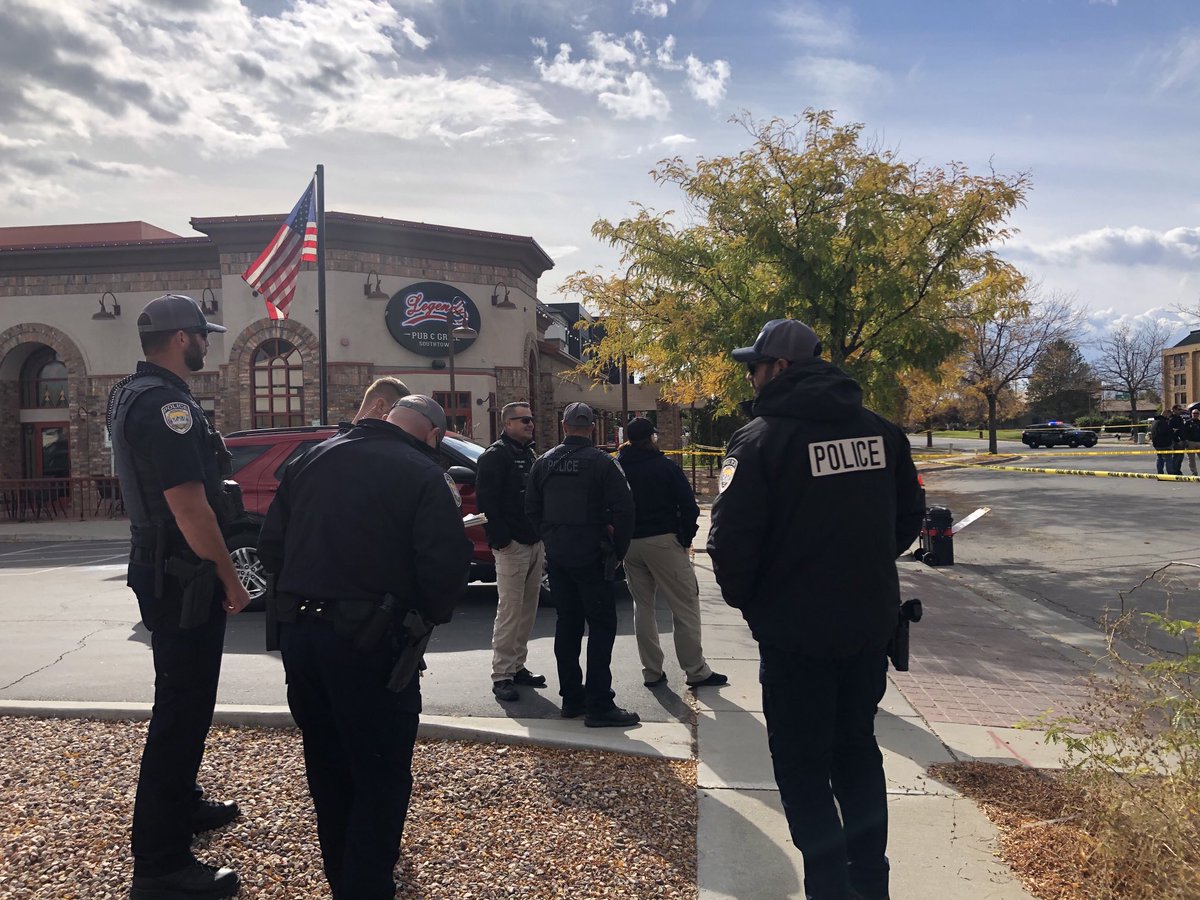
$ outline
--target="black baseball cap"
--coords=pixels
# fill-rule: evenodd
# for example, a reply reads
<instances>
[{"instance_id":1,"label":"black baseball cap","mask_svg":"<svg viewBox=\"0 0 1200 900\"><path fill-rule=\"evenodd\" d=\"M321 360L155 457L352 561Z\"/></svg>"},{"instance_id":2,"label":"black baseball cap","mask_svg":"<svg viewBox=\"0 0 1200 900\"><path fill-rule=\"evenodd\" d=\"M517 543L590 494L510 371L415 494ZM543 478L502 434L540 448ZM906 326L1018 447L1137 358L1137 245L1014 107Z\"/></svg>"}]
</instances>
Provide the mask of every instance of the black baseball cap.
<instances>
[{"instance_id":1,"label":"black baseball cap","mask_svg":"<svg viewBox=\"0 0 1200 900\"><path fill-rule=\"evenodd\" d=\"M594 422L594 414L592 409L586 404L582 402L575 402L568 405L564 411L562 422L567 425L576 426L591 426Z\"/></svg>"},{"instance_id":2,"label":"black baseball cap","mask_svg":"<svg viewBox=\"0 0 1200 900\"><path fill-rule=\"evenodd\" d=\"M732 350L732 357L738 362L749 363L772 359L782 359L794 362L819 356L822 348L819 338L811 328L798 320L784 319L775 319L766 323L752 346Z\"/></svg>"},{"instance_id":3,"label":"black baseball cap","mask_svg":"<svg viewBox=\"0 0 1200 900\"><path fill-rule=\"evenodd\" d=\"M648 418L642 417L636 417L629 422L626 431L629 441L640 441L648 439L657 432L653 424Z\"/></svg>"},{"instance_id":4,"label":"black baseball cap","mask_svg":"<svg viewBox=\"0 0 1200 900\"><path fill-rule=\"evenodd\" d=\"M183 331L201 331L223 333L227 331L224 326L208 322L198 303L190 296L179 294L166 294L150 301L138 316L137 325L139 333L150 333Z\"/></svg>"}]
</instances>

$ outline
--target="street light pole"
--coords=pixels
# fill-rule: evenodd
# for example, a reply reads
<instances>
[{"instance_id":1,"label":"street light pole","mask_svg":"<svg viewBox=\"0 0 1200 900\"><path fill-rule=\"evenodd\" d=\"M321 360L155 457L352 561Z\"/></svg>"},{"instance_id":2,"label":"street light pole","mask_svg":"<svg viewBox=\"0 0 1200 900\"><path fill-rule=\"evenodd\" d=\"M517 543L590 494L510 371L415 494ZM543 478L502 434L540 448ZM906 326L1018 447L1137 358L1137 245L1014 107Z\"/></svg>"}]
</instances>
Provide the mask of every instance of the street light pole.
<instances>
[{"instance_id":1,"label":"street light pole","mask_svg":"<svg viewBox=\"0 0 1200 900\"><path fill-rule=\"evenodd\" d=\"M460 339L472 339L478 336L478 331L466 325L451 328L448 318L447 339L448 359L450 390L450 415L452 430L457 431L457 418L453 410L457 410L458 404L456 387L455 348L455 340Z\"/></svg>"}]
</instances>

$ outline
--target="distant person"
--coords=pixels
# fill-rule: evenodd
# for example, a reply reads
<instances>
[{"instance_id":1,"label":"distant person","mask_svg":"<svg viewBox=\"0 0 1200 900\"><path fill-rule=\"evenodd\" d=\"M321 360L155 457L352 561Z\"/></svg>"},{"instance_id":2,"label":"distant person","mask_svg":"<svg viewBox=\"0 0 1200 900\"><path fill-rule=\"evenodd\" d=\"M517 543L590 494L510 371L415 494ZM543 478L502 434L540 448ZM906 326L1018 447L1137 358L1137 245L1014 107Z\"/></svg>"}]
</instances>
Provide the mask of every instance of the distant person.
<instances>
[{"instance_id":1,"label":"distant person","mask_svg":"<svg viewBox=\"0 0 1200 900\"><path fill-rule=\"evenodd\" d=\"M359 408L352 420L351 424L357 424L365 418L384 419L397 400L412 393L407 385L399 379L392 376L384 376L375 380L365 391Z\"/></svg>"},{"instance_id":2,"label":"distant person","mask_svg":"<svg viewBox=\"0 0 1200 900\"><path fill-rule=\"evenodd\" d=\"M838 367L819 358L821 344L812 329L797 320L779 319L767 322L752 346L733 350L733 359L745 365L756 396L747 407L752 419L733 435L720 473L720 493L713 506L708 551L726 603L740 610L759 646L763 709L774 771L792 840L803 854L805 895L812 900L887 900L889 893L887 790L881 753L874 732L875 715L887 685L887 645L896 631L901 595L895 559L918 535L924 507L908 440L898 427L863 406L861 387Z\"/></svg>"},{"instance_id":3,"label":"distant person","mask_svg":"<svg viewBox=\"0 0 1200 900\"><path fill-rule=\"evenodd\" d=\"M662 596L671 612L676 657L690 688L728 684L727 676L713 671L704 657L701 642L701 620L697 579L688 551L698 530L699 509L691 486L680 467L655 446L657 432L650 420L638 416L627 425L628 442L617 455L633 494L635 513L633 538L623 563L635 610L635 630L645 686L652 687L668 682L656 619L656 595Z\"/></svg>"},{"instance_id":4,"label":"distant person","mask_svg":"<svg viewBox=\"0 0 1200 900\"><path fill-rule=\"evenodd\" d=\"M527 670L528 641L536 618L544 570L545 552L539 533L525 512L526 487L536 458L533 444L534 418L528 402L514 402L505 405L501 412L503 430L500 438L484 451L478 460L476 487L477 509L488 517L484 527L495 561L498 600L493 632L492 692L499 701L510 702L519 699L518 685L537 688L546 687L546 677Z\"/></svg>"},{"instance_id":5,"label":"distant person","mask_svg":"<svg viewBox=\"0 0 1200 900\"><path fill-rule=\"evenodd\" d=\"M1175 475L1182 475L1182 468L1186 447L1185 420L1185 411L1181 405L1175 404L1172 408L1168 421L1173 435L1173 445L1172 449L1177 452L1170 455L1171 465L1169 473Z\"/></svg>"},{"instance_id":6,"label":"distant person","mask_svg":"<svg viewBox=\"0 0 1200 900\"><path fill-rule=\"evenodd\" d=\"M554 648L562 698L561 716L569 719L583 715L586 727L629 726L639 723L639 715L616 706L611 685L611 658L617 627L614 587L615 567L628 551L634 523L634 508L630 489L617 461L593 445L594 413L588 405L578 401L566 407L562 422L564 441L534 462L526 493L526 512L545 542L550 586L557 612ZM579 661L585 626L588 634L586 682Z\"/></svg>"},{"instance_id":7,"label":"distant person","mask_svg":"<svg viewBox=\"0 0 1200 900\"><path fill-rule=\"evenodd\" d=\"M1184 420L1183 431L1187 450L1200 451L1200 408L1195 408L1190 411L1190 415ZM1197 459L1198 453L1192 452L1187 454L1191 475L1196 476L1200 474L1197 470Z\"/></svg>"},{"instance_id":8,"label":"distant person","mask_svg":"<svg viewBox=\"0 0 1200 900\"><path fill-rule=\"evenodd\" d=\"M1151 444L1158 453L1156 459L1156 474L1179 474L1174 471L1175 462L1179 455L1168 452L1174 449L1175 443L1175 431L1170 427L1169 417L1164 413L1155 413L1150 431Z\"/></svg>"}]
</instances>

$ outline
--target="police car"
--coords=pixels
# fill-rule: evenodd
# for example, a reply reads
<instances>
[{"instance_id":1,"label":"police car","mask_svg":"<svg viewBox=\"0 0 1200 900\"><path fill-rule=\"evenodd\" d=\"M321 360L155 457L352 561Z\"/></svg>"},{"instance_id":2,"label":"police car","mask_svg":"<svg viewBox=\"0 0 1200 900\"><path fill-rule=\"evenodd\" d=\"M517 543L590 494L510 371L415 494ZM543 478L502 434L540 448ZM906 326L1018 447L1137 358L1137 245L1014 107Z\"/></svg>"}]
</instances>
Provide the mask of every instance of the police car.
<instances>
[{"instance_id":1,"label":"police car","mask_svg":"<svg viewBox=\"0 0 1200 900\"><path fill-rule=\"evenodd\" d=\"M1031 425L1022 432L1021 441L1032 449L1039 446L1052 447L1058 445L1063 445L1073 448L1082 446L1091 448L1097 444L1098 436L1095 431L1080 428L1068 423L1057 421L1051 421L1046 423Z\"/></svg>"},{"instance_id":2,"label":"police car","mask_svg":"<svg viewBox=\"0 0 1200 900\"><path fill-rule=\"evenodd\" d=\"M338 429L327 425L235 431L224 438L232 457L232 477L242 488L245 515L227 531L226 544L239 577L251 599L250 609L262 609L267 582L257 552L259 533L286 466L292 461L336 433ZM476 513L475 476L478 460L485 448L459 434L447 433L438 449L442 464L458 486L462 501L461 514L465 516ZM472 581L495 582L495 562L483 526L472 526L465 531L474 546L470 577Z\"/></svg>"}]
</instances>

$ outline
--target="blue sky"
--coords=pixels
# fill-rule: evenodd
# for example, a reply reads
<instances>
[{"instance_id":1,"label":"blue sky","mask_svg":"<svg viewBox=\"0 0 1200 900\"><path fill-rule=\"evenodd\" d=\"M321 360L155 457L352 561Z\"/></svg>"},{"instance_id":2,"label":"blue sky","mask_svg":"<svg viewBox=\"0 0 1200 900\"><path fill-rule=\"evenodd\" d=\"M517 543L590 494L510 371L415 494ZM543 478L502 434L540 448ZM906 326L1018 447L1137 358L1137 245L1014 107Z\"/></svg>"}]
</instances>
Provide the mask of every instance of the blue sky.
<instances>
[{"instance_id":1,"label":"blue sky","mask_svg":"<svg viewBox=\"0 0 1200 900\"><path fill-rule=\"evenodd\" d=\"M1033 190L1012 221L1022 232L1001 251L1052 290L1074 293L1096 329L1139 315L1174 317L1174 305L1200 306L1200 5L1193 0L938 0L860 0L848 3L760 0L154 0L4 0L0 16L0 225L142 219L186 235L190 216L287 212L318 161L326 164L328 209L533 235L557 261L541 283L542 300L554 301L560 279L574 270L614 265L614 254L589 236L596 217L622 217L633 200L666 210L681 200L646 175L657 159L734 153L747 140L730 115L794 117L808 107L837 109L839 120L865 123L865 136L911 160L1031 174Z\"/></svg>"}]
</instances>

